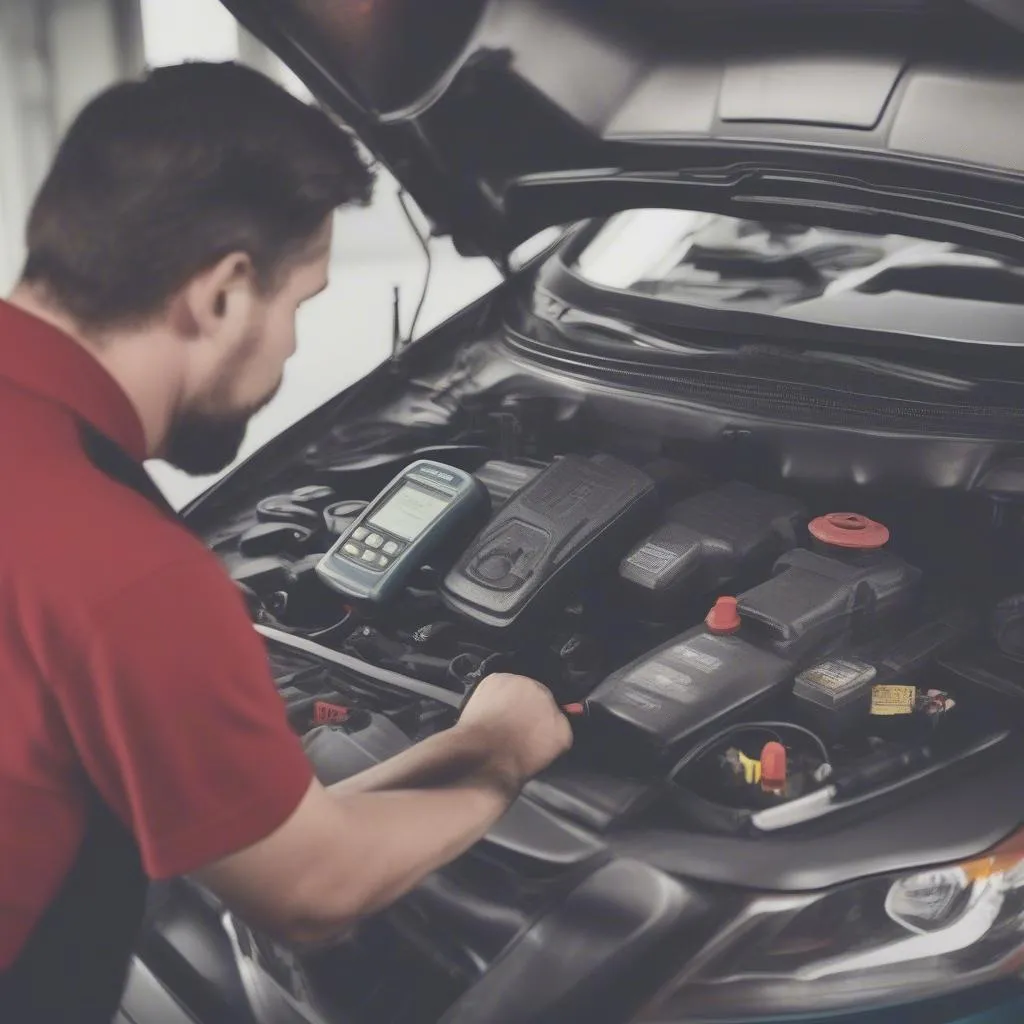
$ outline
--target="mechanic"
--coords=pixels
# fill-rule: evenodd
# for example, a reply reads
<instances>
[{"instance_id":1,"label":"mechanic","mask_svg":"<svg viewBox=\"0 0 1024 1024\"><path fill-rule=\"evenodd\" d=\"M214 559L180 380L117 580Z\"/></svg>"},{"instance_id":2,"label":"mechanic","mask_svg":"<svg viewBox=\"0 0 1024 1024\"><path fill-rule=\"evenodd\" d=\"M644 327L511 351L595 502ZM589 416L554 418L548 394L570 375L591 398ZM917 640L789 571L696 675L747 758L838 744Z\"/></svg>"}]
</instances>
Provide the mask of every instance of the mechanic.
<instances>
[{"instance_id":1,"label":"mechanic","mask_svg":"<svg viewBox=\"0 0 1024 1024\"><path fill-rule=\"evenodd\" d=\"M547 689L531 679L505 675L484 679L453 728L328 791L316 781L298 738L289 729L264 650L237 590L214 555L161 502L141 463L157 457L193 474L215 473L233 462L251 416L275 394L294 346L296 308L327 286L333 210L368 199L373 179L350 138L326 116L257 73L236 65L198 63L154 71L141 81L118 85L91 102L70 128L31 211L24 275L0 311L0 532L0 689L3 705L0 745L0 1021L22 1024L108 1023L117 1012L149 881L191 874L251 924L293 944L328 941L397 898L480 839L505 811L525 781L570 747L571 731Z\"/></svg>"}]
</instances>

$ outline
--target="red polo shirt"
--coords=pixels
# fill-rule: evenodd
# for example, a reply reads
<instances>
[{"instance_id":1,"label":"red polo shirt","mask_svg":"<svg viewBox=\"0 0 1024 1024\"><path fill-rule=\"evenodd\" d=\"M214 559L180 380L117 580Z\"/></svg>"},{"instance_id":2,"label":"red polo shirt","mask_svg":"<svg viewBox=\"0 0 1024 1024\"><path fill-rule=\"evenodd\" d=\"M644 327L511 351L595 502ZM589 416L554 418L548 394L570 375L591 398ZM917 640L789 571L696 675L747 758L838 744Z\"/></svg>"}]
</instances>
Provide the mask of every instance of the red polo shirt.
<instances>
[{"instance_id":1,"label":"red polo shirt","mask_svg":"<svg viewBox=\"0 0 1024 1024\"><path fill-rule=\"evenodd\" d=\"M262 642L252 628L241 597L214 555L184 529L139 495L95 470L82 451L77 424L85 420L141 462L146 452L141 424L125 393L90 354L63 333L0 301L0 756L0 972L10 965L72 865L84 834L87 779L135 835L146 871L154 879L184 874L252 844L273 832L293 813L312 780L311 770L274 687Z\"/></svg>"}]
</instances>

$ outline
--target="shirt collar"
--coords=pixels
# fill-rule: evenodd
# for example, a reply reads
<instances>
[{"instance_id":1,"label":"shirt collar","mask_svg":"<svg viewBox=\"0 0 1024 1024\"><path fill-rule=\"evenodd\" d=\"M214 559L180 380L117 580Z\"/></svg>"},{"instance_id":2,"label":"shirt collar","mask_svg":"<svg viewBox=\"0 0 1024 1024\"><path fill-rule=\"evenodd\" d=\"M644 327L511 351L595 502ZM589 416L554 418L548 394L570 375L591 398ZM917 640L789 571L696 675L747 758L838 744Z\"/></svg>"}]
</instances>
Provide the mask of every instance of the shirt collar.
<instances>
[{"instance_id":1,"label":"shirt collar","mask_svg":"<svg viewBox=\"0 0 1024 1024\"><path fill-rule=\"evenodd\" d=\"M120 386L107 370L76 341L64 332L8 302L0 300L0 379L9 381L21 389L64 407L106 436L139 462L145 460L147 448L143 427L133 404Z\"/></svg>"}]
</instances>

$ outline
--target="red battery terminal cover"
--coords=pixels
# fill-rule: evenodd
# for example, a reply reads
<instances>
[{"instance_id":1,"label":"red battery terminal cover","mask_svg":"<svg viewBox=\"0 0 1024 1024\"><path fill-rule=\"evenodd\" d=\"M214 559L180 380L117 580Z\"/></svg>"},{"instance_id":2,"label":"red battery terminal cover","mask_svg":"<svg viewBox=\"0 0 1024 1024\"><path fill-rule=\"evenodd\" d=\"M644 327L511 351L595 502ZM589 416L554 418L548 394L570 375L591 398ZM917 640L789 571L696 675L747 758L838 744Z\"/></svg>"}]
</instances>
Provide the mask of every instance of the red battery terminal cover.
<instances>
[{"instance_id":1,"label":"red battery terminal cover","mask_svg":"<svg viewBox=\"0 0 1024 1024\"><path fill-rule=\"evenodd\" d=\"M762 788L768 792L780 792L785 789L788 777L787 758L786 750L781 742L772 741L765 744L761 754L761 780Z\"/></svg>"},{"instance_id":2,"label":"red battery terminal cover","mask_svg":"<svg viewBox=\"0 0 1024 1024\"><path fill-rule=\"evenodd\" d=\"M818 541L829 546L853 550L874 550L884 547L890 539L890 531L886 526L858 513L832 513L812 520L808 527L810 533Z\"/></svg>"},{"instance_id":3,"label":"red battery terminal cover","mask_svg":"<svg viewBox=\"0 0 1024 1024\"><path fill-rule=\"evenodd\" d=\"M740 628L742 623L738 610L737 598L723 596L718 599L705 620L708 631L713 634L720 635L727 635L737 632Z\"/></svg>"}]
</instances>

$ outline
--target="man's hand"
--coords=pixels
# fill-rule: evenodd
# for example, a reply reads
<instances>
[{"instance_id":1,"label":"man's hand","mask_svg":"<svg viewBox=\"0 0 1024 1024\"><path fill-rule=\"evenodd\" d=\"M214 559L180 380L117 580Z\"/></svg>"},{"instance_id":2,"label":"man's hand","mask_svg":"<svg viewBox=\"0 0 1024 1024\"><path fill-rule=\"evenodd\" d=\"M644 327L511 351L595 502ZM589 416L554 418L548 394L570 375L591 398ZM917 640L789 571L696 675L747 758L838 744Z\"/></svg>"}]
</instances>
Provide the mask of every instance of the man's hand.
<instances>
[{"instance_id":1,"label":"man's hand","mask_svg":"<svg viewBox=\"0 0 1024 1024\"><path fill-rule=\"evenodd\" d=\"M574 738L567 719L557 705L550 691L537 681L524 676L497 672L482 680L466 705L456 729L468 731L481 738L491 756L493 767L516 789L547 766L571 747Z\"/></svg>"},{"instance_id":2,"label":"man's hand","mask_svg":"<svg viewBox=\"0 0 1024 1024\"><path fill-rule=\"evenodd\" d=\"M496 673L481 682L456 726L433 736L396 757L327 790L315 781L293 816L267 838L197 872L198 879L253 924L295 943L318 942L342 933L362 917L394 902L431 872L453 860L480 839L504 813L524 783L572 746L572 731L549 691L531 678Z\"/></svg>"}]
</instances>

